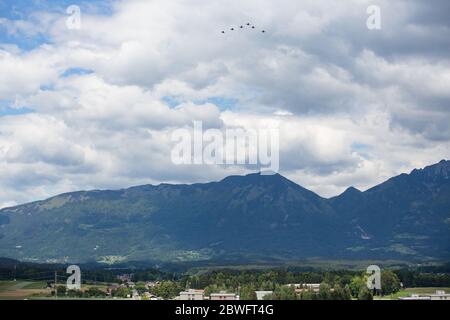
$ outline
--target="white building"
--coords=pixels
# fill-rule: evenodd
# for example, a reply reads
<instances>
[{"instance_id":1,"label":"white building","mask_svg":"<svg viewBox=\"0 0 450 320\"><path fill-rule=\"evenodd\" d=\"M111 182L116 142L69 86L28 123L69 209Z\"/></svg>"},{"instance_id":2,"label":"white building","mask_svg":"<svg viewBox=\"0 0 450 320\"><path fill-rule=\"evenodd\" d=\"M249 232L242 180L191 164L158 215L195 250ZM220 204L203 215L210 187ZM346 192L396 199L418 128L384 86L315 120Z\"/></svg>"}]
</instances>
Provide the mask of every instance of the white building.
<instances>
[{"instance_id":1,"label":"white building","mask_svg":"<svg viewBox=\"0 0 450 320\"><path fill-rule=\"evenodd\" d=\"M231 293L219 292L221 293L211 293L210 296L210 300L231 301L236 300L240 300L238 295Z\"/></svg>"},{"instance_id":2,"label":"white building","mask_svg":"<svg viewBox=\"0 0 450 320\"><path fill-rule=\"evenodd\" d=\"M436 294L423 294L425 295L412 294L411 296L407 297L402 297L398 299L402 300L432 300L437 301L446 300L450 300L450 294L446 294L445 291L441 290L438 290L434 293Z\"/></svg>"},{"instance_id":3,"label":"white building","mask_svg":"<svg viewBox=\"0 0 450 320\"><path fill-rule=\"evenodd\" d=\"M441 290L437 290L435 294L430 294L431 300L450 300L450 294L446 294L445 291Z\"/></svg>"},{"instance_id":4,"label":"white building","mask_svg":"<svg viewBox=\"0 0 450 320\"><path fill-rule=\"evenodd\" d=\"M298 293L299 293L305 290L305 291L309 291L310 290L314 292L319 292L320 288L320 284L316 284L312 283L313 284L305 283L303 284L289 284L286 286L294 287L295 291Z\"/></svg>"},{"instance_id":5,"label":"white building","mask_svg":"<svg viewBox=\"0 0 450 320\"><path fill-rule=\"evenodd\" d=\"M268 295L270 295L270 297L273 293L273 291L255 291L257 299L258 300L263 300L264 297Z\"/></svg>"},{"instance_id":6,"label":"white building","mask_svg":"<svg viewBox=\"0 0 450 320\"><path fill-rule=\"evenodd\" d=\"M200 290L190 289L189 290L182 292L180 292L179 300L204 300L204 290Z\"/></svg>"},{"instance_id":7,"label":"white building","mask_svg":"<svg viewBox=\"0 0 450 320\"><path fill-rule=\"evenodd\" d=\"M405 297L400 297L399 300L430 300L432 299L428 296L420 296L416 294L412 294L411 296Z\"/></svg>"}]
</instances>

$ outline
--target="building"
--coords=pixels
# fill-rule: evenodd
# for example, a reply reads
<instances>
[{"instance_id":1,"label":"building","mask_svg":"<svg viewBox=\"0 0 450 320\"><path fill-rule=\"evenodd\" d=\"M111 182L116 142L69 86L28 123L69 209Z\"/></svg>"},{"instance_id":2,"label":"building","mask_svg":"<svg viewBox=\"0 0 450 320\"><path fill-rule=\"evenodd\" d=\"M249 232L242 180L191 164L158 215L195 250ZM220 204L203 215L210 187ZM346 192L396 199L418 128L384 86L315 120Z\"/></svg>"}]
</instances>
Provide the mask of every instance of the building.
<instances>
[{"instance_id":1,"label":"building","mask_svg":"<svg viewBox=\"0 0 450 320\"><path fill-rule=\"evenodd\" d=\"M204 300L204 290L200 290L190 289L189 290L182 292L180 292L179 299L180 300Z\"/></svg>"},{"instance_id":2,"label":"building","mask_svg":"<svg viewBox=\"0 0 450 320\"><path fill-rule=\"evenodd\" d=\"M265 296L269 296L268 295L272 296L273 292L274 291L255 291L257 299L258 300L263 300Z\"/></svg>"},{"instance_id":3,"label":"building","mask_svg":"<svg viewBox=\"0 0 450 320\"><path fill-rule=\"evenodd\" d=\"M402 297L398 299L402 300L430 300L437 301L446 300L450 300L450 294L446 294L445 291L441 290L437 290L434 294L422 294L424 295L412 294L411 296L407 297Z\"/></svg>"},{"instance_id":4,"label":"building","mask_svg":"<svg viewBox=\"0 0 450 320\"><path fill-rule=\"evenodd\" d=\"M218 293L211 293L210 296L210 300L223 301L230 301L239 300L239 296L233 293L229 293L222 292Z\"/></svg>"},{"instance_id":5,"label":"building","mask_svg":"<svg viewBox=\"0 0 450 320\"><path fill-rule=\"evenodd\" d=\"M420 296L416 294L412 294L411 296L405 297L400 297L399 300L430 300L432 299L428 296Z\"/></svg>"},{"instance_id":6,"label":"building","mask_svg":"<svg viewBox=\"0 0 450 320\"><path fill-rule=\"evenodd\" d=\"M122 275L117 275L117 279L121 281L122 282L130 282L132 280L133 274L120 274Z\"/></svg>"},{"instance_id":7,"label":"building","mask_svg":"<svg viewBox=\"0 0 450 320\"><path fill-rule=\"evenodd\" d=\"M304 291L308 291L319 292L320 288L320 284L311 284L305 283L303 284L288 284L288 286L293 287L294 287L296 293L300 293Z\"/></svg>"},{"instance_id":8,"label":"building","mask_svg":"<svg viewBox=\"0 0 450 320\"><path fill-rule=\"evenodd\" d=\"M446 294L446 292L442 290L437 290L435 294L430 294L431 300L450 300L450 294Z\"/></svg>"}]
</instances>

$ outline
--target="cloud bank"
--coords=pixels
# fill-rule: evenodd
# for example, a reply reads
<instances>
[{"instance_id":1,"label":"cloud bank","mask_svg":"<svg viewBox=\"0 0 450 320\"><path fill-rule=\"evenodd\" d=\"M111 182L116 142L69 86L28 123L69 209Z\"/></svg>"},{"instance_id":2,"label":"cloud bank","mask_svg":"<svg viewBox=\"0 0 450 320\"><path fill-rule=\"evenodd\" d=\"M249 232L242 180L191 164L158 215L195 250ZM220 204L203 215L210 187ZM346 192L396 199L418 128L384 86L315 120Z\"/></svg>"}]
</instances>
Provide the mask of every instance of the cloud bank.
<instances>
[{"instance_id":1,"label":"cloud bank","mask_svg":"<svg viewBox=\"0 0 450 320\"><path fill-rule=\"evenodd\" d=\"M46 1L22 2L5 1L0 10L0 206L7 206L79 189L117 188L146 183L175 182L185 183L218 180L230 174L244 174L249 168L214 166L176 166L170 162L171 143L170 134L173 129L192 126L192 121L202 121L206 127L222 129L231 126L252 127L255 123L274 122L280 127L280 161L282 174L325 197L336 195L351 185L364 189L394 175L450 157L450 24L445 13L450 11L448 1L377 1L381 9L382 26L380 30L369 30L366 25L368 1L281 1L158 1L129 1L65 2L56 5ZM65 8L72 3L81 7L81 30L67 29ZM257 28L238 28L248 22Z\"/></svg>"}]
</instances>

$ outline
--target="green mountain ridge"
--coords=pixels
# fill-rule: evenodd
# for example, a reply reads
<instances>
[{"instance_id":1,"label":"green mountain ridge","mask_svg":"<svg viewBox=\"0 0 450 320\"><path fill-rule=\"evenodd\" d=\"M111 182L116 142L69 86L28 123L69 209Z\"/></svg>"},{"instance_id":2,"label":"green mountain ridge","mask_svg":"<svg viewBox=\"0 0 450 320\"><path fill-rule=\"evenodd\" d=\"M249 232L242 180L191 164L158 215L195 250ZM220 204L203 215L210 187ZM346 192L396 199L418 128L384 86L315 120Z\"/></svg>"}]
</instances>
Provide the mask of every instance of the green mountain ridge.
<instances>
[{"instance_id":1,"label":"green mountain ridge","mask_svg":"<svg viewBox=\"0 0 450 320\"><path fill-rule=\"evenodd\" d=\"M188 185L147 185L112 191L82 191L63 194L52 198L0 210L0 256L28 261L47 262L85 262L94 261L108 263L135 261L172 262L229 260L242 261L298 260L308 258L339 259L401 259L414 261L445 260L450 258L450 161L442 161L437 164L392 178L364 192L351 187L337 197L325 199L278 174L272 175L251 174L246 176L230 176L218 182Z\"/></svg>"}]
</instances>

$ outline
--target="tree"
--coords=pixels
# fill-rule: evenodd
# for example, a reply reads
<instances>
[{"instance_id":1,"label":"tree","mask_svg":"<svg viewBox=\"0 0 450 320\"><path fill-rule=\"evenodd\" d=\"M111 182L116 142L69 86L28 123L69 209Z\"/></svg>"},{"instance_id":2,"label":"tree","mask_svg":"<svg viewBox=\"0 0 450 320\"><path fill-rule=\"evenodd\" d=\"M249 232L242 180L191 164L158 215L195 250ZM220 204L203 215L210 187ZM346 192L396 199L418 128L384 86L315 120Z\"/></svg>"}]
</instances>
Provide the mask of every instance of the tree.
<instances>
[{"instance_id":1,"label":"tree","mask_svg":"<svg viewBox=\"0 0 450 320\"><path fill-rule=\"evenodd\" d=\"M256 289L254 285L242 285L240 291L240 299L243 300L257 300L256 292Z\"/></svg>"},{"instance_id":2,"label":"tree","mask_svg":"<svg viewBox=\"0 0 450 320\"><path fill-rule=\"evenodd\" d=\"M229 291L227 287L223 285L219 285L213 284L206 287L205 288L205 293L204 291L205 296L210 296L211 294L212 293L227 292Z\"/></svg>"},{"instance_id":3,"label":"tree","mask_svg":"<svg viewBox=\"0 0 450 320\"><path fill-rule=\"evenodd\" d=\"M129 294L130 296L131 294L131 289L124 287L120 287L114 290L113 289L112 295L116 297L125 298L127 298Z\"/></svg>"},{"instance_id":4,"label":"tree","mask_svg":"<svg viewBox=\"0 0 450 320\"><path fill-rule=\"evenodd\" d=\"M354 276L351 280L350 285L349 283L349 288L352 296L356 298L359 294L362 288L367 288L367 286L366 282L364 278L359 276Z\"/></svg>"},{"instance_id":5,"label":"tree","mask_svg":"<svg viewBox=\"0 0 450 320\"><path fill-rule=\"evenodd\" d=\"M267 294L262 297L262 300L267 300L265 301L273 300L273 293L271 294Z\"/></svg>"},{"instance_id":6,"label":"tree","mask_svg":"<svg viewBox=\"0 0 450 320\"><path fill-rule=\"evenodd\" d=\"M84 295L87 297L103 297L107 294L105 292L95 287L92 287L85 291Z\"/></svg>"},{"instance_id":7,"label":"tree","mask_svg":"<svg viewBox=\"0 0 450 320\"><path fill-rule=\"evenodd\" d=\"M371 291L366 287L363 287L359 292L358 296L358 300L373 300L373 296Z\"/></svg>"},{"instance_id":8,"label":"tree","mask_svg":"<svg viewBox=\"0 0 450 320\"><path fill-rule=\"evenodd\" d=\"M271 281L265 280L267 281L263 281L260 286L260 289L266 291L273 291L275 288L275 286L273 282Z\"/></svg>"},{"instance_id":9,"label":"tree","mask_svg":"<svg viewBox=\"0 0 450 320\"><path fill-rule=\"evenodd\" d=\"M299 299L302 300L316 300L317 298L317 294L310 290L306 289L304 289L301 293Z\"/></svg>"},{"instance_id":10,"label":"tree","mask_svg":"<svg viewBox=\"0 0 450 320\"><path fill-rule=\"evenodd\" d=\"M389 295L398 292L400 289L400 281L397 275L393 272L389 270L387 270L382 272L381 277L381 290L383 295Z\"/></svg>"},{"instance_id":11,"label":"tree","mask_svg":"<svg viewBox=\"0 0 450 320\"><path fill-rule=\"evenodd\" d=\"M151 288L150 291L155 295L164 299L171 299L176 297L181 290L181 289L176 282L170 281L164 281L159 284Z\"/></svg>"},{"instance_id":12,"label":"tree","mask_svg":"<svg viewBox=\"0 0 450 320\"><path fill-rule=\"evenodd\" d=\"M338 284L337 283L334 287L334 289L331 293L331 296L332 300L351 300L351 294L349 289L347 285L345 288L343 288Z\"/></svg>"},{"instance_id":13,"label":"tree","mask_svg":"<svg viewBox=\"0 0 450 320\"><path fill-rule=\"evenodd\" d=\"M350 285L346 285L343 290L344 298L344 300L351 300L352 298L351 292L349 286Z\"/></svg>"},{"instance_id":14,"label":"tree","mask_svg":"<svg viewBox=\"0 0 450 320\"><path fill-rule=\"evenodd\" d=\"M321 300L332 300L333 297L332 296L331 289L329 284L325 282L322 282L320 286L318 297Z\"/></svg>"},{"instance_id":15,"label":"tree","mask_svg":"<svg viewBox=\"0 0 450 320\"><path fill-rule=\"evenodd\" d=\"M63 296L66 295L66 286L57 286L57 293L59 296Z\"/></svg>"},{"instance_id":16,"label":"tree","mask_svg":"<svg viewBox=\"0 0 450 320\"><path fill-rule=\"evenodd\" d=\"M147 290L145 286L145 283L141 282L138 282L135 287L135 288L138 292L140 294L144 293Z\"/></svg>"},{"instance_id":17,"label":"tree","mask_svg":"<svg viewBox=\"0 0 450 320\"><path fill-rule=\"evenodd\" d=\"M297 300L297 298L294 287L290 286L283 285L281 286L277 286L273 294L273 300Z\"/></svg>"},{"instance_id":18,"label":"tree","mask_svg":"<svg viewBox=\"0 0 450 320\"><path fill-rule=\"evenodd\" d=\"M66 293L68 297L74 298L78 297L79 298L83 297L83 292L80 290L67 290L67 293Z\"/></svg>"}]
</instances>

